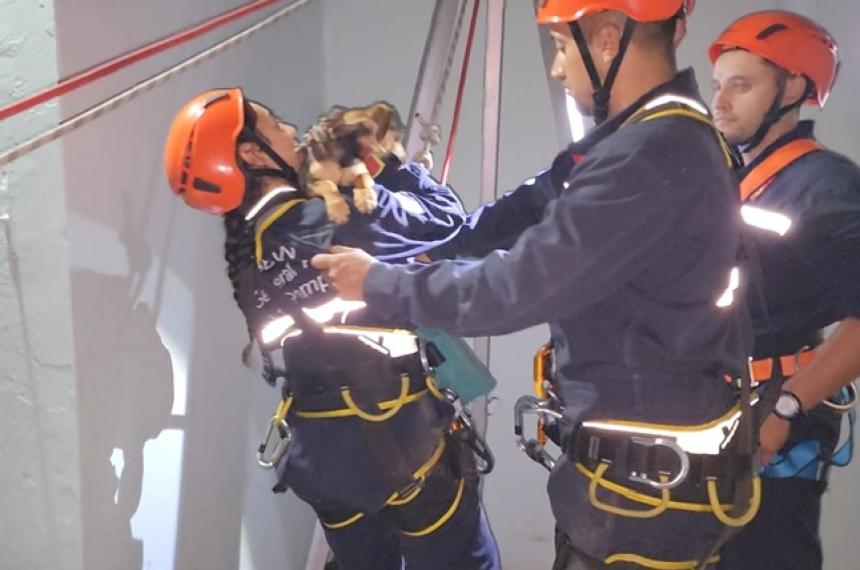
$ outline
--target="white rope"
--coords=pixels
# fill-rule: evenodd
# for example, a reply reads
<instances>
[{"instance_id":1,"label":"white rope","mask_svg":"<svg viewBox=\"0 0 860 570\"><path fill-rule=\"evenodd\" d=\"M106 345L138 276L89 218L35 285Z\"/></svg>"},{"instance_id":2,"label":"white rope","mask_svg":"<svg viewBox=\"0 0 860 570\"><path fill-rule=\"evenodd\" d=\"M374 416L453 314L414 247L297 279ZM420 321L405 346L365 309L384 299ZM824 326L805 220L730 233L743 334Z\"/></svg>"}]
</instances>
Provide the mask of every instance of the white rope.
<instances>
[{"instance_id":1,"label":"white rope","mask_svg":"<svg viewBox=\"0 0 860 570\"><path fill-rule=\"evenodd\" d=\"M412 156L412 161L424 165L428 170L432 170L434 162L432 148L441 143L441 128L437 122L438 115L446 92L448 82L459 43L459 38L462 31L468 0L461 0L458 15L450 45L449 46L446 60L436 97L429 120L423 118L420 113L416 113L415 118L421 126L420 140L425 144Z\"/></svg>"},{"instance_id":2,"label":"white rope","mask_svg":"<svg viewBox=\"0 0 860 570\"><path fill-rule=\"evenodd\" d=\"M45 145L56 140L122 105L141 94L158 86L193 67L200 64L234 46L251 36L275 23L296 9L308 3L311 0L297 0L289 5L273 13L259 22L219 42L211 47L136 85L61 122L56 126L0 154L0 168L23 156L28 154Z\"/></svg>"},{"instance_id":3,"label":"white rope","mask_svg":"<svg viewBox=\"0 0 860 570\"><path fill-rule=\"evenodd\" d=\"M449 49L445 67L440 81L440 85L429 122L431 124L436 122L438 117L447 87L448 81L459 43L459 38L462 31L466 9L468 2L465 0L461 0L460 9L454 32Z\"/></svg>"}]
</instances>

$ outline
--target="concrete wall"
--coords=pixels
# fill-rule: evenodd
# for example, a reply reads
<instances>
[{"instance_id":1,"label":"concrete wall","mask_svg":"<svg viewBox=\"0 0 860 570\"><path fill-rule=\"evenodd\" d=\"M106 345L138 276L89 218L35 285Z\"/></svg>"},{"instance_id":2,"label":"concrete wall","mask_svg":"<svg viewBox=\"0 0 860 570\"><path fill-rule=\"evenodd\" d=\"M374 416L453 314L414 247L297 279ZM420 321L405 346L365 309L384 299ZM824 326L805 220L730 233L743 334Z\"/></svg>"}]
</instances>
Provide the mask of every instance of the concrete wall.
<instances>
[{"instance_id":1,"label":"concrete wall","mask_svg":"<svg viewBox=\"0 0 860 570\"><path fill-rule=\"evenodd\" d=\"M68 266L69 248L65 211L61 148L56 145L43 149L0 170L0 481L4 514L0 519L0 567L14 569L49 569L76 570L81 568L80 489L76 396L74 377ZM54 14L51 3L12 0L0 4L0 104L5 104L57 80ZM55 103L0 123L0 147L4 149L55 124L60 116Z\"/></svg>"},{"instance_id":2,"label":"concrete wall","mask_svg":"<svg viewBox=\"0 0 860 570\"><path fill-rule=\"evenodd\" d=\"M321 5L312 3L279 24L4 170L0 204L13 218L0 235L0 309L2 314L0 446L4 515L0 528L0 567L112 570L119 568L304 568L313 522L312 512L292 495L272 495L272 475L257 469L253 456L263 427L279 396L239 363L244 325L225 277L220 220L187 209L169 193L161 169L162 146L171 117L184 101L206 88L236 85L303 125L320 113L323 87L321 51L295 48L317 43L322 24ZM163 0L156 2L55 2L0 2L2 101L14 100L80 70L242 4L244 0L197 0L179 3ZM261 18L259 14L119 73L3 126L2 147L88 107L202 49Z\"/></svg>"}]
</instances>

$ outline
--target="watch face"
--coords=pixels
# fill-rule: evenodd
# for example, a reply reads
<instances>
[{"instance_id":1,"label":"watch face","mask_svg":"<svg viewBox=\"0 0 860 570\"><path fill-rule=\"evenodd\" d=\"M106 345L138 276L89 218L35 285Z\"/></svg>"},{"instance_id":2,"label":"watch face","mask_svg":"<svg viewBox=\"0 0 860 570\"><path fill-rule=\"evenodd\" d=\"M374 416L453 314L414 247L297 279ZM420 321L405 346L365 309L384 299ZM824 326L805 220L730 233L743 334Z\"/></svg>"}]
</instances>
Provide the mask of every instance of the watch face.
<instances>
[{"instance_id":1,"label":"watch face","mask_svg":"<svg viewBox=\"0 0 860 570\"><path fill-rule=\"evenodd\" d=\"M783 393L777 400L775 407L776 412L780 415L787 418L792 418L798 414L800 410L799 406L795 399L789 395Z\"/></svg>"}]
</instances>

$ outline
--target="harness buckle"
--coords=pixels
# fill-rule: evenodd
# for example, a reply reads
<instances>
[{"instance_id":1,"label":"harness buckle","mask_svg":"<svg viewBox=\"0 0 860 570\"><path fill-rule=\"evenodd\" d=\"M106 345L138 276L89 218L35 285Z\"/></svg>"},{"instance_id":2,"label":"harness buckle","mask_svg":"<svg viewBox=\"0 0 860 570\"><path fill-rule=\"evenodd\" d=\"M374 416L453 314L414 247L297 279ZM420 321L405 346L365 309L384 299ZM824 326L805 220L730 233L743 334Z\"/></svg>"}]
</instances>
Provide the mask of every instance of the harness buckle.
<instances>
[{"instance_id":1,"label":"harness buckle","mask_svg":"<svg viewBox=\"0 0 860 570\"><path fill-rule=\"evenodd\" d=\"M681 484L686 478L690 470L690 462L687 454L674 440L661 437L645 437L632 435L629 440L634 444L646 447L664 447L669 449L676 454L680 462L680 469L676 476L671 480L666 482L656 481L648 477L647 473L640 473L636 471L631 471L628 477L629 480L646 485L659 490L667 489L671 489Z\"/></svg>"}]
</instances>

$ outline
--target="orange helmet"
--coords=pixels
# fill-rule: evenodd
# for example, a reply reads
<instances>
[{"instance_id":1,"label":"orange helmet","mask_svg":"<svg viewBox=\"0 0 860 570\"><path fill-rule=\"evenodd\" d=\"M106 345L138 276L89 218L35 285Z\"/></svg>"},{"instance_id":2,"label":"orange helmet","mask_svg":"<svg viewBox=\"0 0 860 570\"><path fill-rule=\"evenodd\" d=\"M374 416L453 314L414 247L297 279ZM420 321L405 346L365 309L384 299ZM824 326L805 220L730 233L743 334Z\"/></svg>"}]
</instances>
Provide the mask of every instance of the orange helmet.
<instances>
[{"instance_id":1,"label":"orange helmet","mask_svg":"<svg viewBox=\"0 0 860 570\"><path fill-rule=\"evenodd\" d=\"M709 48L710 59L714 63L723 51L731 49L742 49L757 55L794 74L803 74L816 87L806 102L823 106L828 98L834 84L839 64L837 44L827 31L806 17L786 11L769 10L752 13L737 20L728 27Z\"/></svg>"},{"instance_id":2,"label":"orange helmet","mask_svg":"<svg viewBox=\"0 0 860 570\"><path fill-rule=\"evenodd\" d=\"M165 172L171 189L193 208L217 214L225 214L241 205L245 190L245 177L237 162L236 151L237 138L245 126L244 97L240 88L210 90L199 95L182 107L173 120L166 141L164 155Z\"/></svg>"},{"instance_id":3,"label":"orange helmet","mask_svg":"<svg viewBox=\"0 0 860 570\"><path fill-rule=\"evenodd\" d=\"M544 0L538 10L536 19L538 23L544 24L576 21L589 14L604 11L619 11L636 21L645 22L668 20L677 14L683 9L687 15L691 13L695 4L695 0Z\"/></svg>"}]
</instances>

